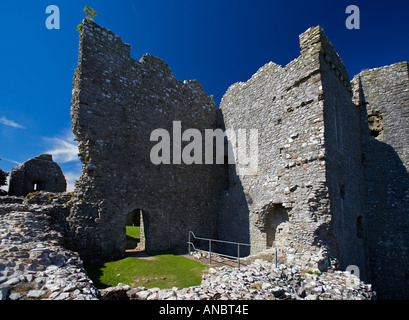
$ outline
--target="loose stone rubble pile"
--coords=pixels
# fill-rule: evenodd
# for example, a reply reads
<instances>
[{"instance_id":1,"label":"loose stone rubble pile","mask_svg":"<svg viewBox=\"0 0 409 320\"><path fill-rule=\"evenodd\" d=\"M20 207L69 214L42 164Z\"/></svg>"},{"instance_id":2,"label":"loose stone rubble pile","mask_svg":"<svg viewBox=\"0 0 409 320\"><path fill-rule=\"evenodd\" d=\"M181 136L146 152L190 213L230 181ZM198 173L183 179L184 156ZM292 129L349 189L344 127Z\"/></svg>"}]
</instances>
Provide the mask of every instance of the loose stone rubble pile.
<instances>
[{"instance_id":1,"label":"loose stone rubble pile","mask_svg":"<svg viewBox=\"0 0 409 320\"><path fill-rule=\"evenodd\" d=\"M93 285L82 266L82 261L77 253L66 249L61 245L64 238L62 235L64 226L58 219L59 214L64 215L65 204L70 198L70 194L64 194L52 200L53 194L40 193L26 199L13 197L1 197L0 202L0 249L0 300L9 299L13 300L28 299L44 299L61 300L74 299L83 300L96 299L98 291ZM50 200L55 204L51 205L38 204Z\"/></svg>"},{"instance_id":2,"label":"loose stone rubble pile","mask_svg":"<svg viewBox=\"0 0 409 320\"><path fill-rule=\"evenodd\" d=\"M258 259L250 265L239 269L231 267L210 268L208 273L204 274L201 285L184 289L174 288L161 290L157 288L148 289L140 287L134 288L121 284L116 287L101 290L101 299L158 300L371 300L376 299L376 294L371 289L371 285L364 284L356 277L348 272L337 271L315 274L308 270L301 270L283 265L276 266L273 262Z\"/></svg>"},{"instance_id":3,"label":"loose stone rubble pile","mask_svg":"<svg viewBox=\"0 0 409 320\"><path fill-rule=\"evenodd\" d=\"M323 299L334 300L364 300L375 299L376 295L371 289L371 285L365 284L348 272L335 271L317 274L310 270L304 270L280 264L276 267L275 263L258 258L250 264L240 268L229 267L211 268L204 274L201 285L182 289L178 288L166 289L153 288L149 289L141 287L135 288L120 284L115 287L99 290L93 285L84 268L78 253L69 250L64 246L70 239L65 219L69 211L71 197L70 193L58 194L39 192L25 198L9 197L0 197L0 300L48 299L53 300L89 300L93 299L112 300L285 300L319 300Z\"/></svg>"}]
</instances>

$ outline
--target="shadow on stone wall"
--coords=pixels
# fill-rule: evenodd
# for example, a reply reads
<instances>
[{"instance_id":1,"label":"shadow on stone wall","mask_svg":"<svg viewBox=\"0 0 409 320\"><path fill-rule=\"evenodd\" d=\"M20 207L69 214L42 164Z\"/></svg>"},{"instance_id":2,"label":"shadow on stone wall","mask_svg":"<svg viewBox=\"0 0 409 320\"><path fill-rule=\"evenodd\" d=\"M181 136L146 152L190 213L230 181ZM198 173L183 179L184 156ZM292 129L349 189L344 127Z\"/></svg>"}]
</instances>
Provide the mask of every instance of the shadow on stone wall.
<instances>
[{"instance_id":1,"label":"shadow on stone wall","mask_svg":"<svg viewBox=\"0 0 409 320\"><path fill-rule=\"evenodd\" d=\"M364 144L363 162L366 187L366 224L372 284L380 299L409 299L409 282L409 257L408 253L409 233L409 173L394 148L387 144L379 141L368 135Z\"/></svg>"},{"instance_id":2,"label":"shadow on stone wall","mask_svg":"<svg viewBox=\"0 0 409 320\"><path fill-rule=\"evenodd\" d=\"M365 201L365 230L368 241L369 258L371 267L371 282L380 299L409 299L409 254L408 250L409 236L409 173L397 150L387 143L377 140L390 138L391 132L377 132L374 136L373 129L372 116L368 114L364 93L361 88L360 93L362 102L360 106L362 129L362 161L366 186Z\"/></svg>"},{"instance_id":3,"label":"shadow on stone wall","mask_svg":"<svg viewBox=\"0 0 409 320\"><path fill-rule=\"evenodd\" d=\"M223 177L221 180L224 186L219 190L218 199L217 228L218 239L226 241L250 244L250 230L249 204L252 200L246 197L240 177L236 173L236 164L228 164L228 142L226 137L225 142L225 162L223 166ZM229 244L218 244L217 250L222 253L237 257L238 251L237 245ZM218 127L225 131L224 118L221 110L217 109L217 119ZM250 247L240 246L240 256L243 257L250 254Z\"/></svg>"}]
</instances>

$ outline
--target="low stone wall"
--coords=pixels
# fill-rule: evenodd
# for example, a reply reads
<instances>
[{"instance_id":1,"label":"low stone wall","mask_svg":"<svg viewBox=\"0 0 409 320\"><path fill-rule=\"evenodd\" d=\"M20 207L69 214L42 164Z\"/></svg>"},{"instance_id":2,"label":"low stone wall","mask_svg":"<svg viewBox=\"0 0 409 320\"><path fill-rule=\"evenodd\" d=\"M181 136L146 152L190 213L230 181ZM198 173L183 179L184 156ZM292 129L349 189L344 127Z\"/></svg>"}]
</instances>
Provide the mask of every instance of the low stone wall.
<instances>
[{"instance_id":1,"label":"low stone wall","mask_svg":"<svg viewBox=\"0 0 409 320\"><path fill-rule=\"evenodd\" d=\"M13 300L41 299L62 300L87 300L96 299L99 293L88 277L82 265L82 261L78 253L67 249L63 246L65 229L64 217L69 213L70 194L54 194L41 192L30 195L25 199L16 197L0 197L0 300L8 299Z\"/></svg>"}]
</instances>

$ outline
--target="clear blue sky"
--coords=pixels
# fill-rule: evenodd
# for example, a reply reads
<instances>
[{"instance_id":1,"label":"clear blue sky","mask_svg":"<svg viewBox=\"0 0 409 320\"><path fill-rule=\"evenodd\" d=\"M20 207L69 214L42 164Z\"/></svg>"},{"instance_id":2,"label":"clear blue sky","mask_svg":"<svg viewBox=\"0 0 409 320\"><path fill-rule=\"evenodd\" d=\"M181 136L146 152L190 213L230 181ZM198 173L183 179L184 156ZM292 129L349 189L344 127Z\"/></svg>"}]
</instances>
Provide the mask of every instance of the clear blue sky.
<instances>
[{"instance_id":1,"label":"clear blue sky","mask_svg":"<svg viewBox=\"0 0 409 320\"><path fill-rule=\"evenodd\" d=\"M81 165L75 156L76 148L72 140L70 116L70 106L72 81L77 62L79 37L76 28L85 15L83 9L86 4L98 11L95 22L115 33L132 46L132 58L139 59L146 52L164 59L179 80L198 79L208 94L213 94L217 105L229 86L238 81L247 81L261 66L270 61L285 65L299 55L299 35L311 26L321 25L345 64L351 78L363 69L372 68L409 60L409 0L372 1L352 0L348 1L232 0L122 0L111 1L95 0L36 0L0 1L0 28L2 35L0 46L0 55L2 64L0 80L0 168L7 171L18 164L42 153L52 151L55 159L61 166L71 185L81 172ZM345 25L347 5L356 4L360 9L360 30L348 30ZM48 30L44 24L48 16L45 11L48 5L57 5L60 10L60 30Z\"/></svg>"}]
</instances>

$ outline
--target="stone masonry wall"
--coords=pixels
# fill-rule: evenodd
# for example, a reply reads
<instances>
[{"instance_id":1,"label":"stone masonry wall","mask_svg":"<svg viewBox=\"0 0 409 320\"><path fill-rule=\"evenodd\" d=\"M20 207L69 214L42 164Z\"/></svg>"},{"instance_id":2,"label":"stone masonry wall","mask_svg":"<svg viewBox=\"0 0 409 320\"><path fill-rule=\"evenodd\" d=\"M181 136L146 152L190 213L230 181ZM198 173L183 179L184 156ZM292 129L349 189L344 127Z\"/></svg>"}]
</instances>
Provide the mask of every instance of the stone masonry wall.
<instances>
[{"instance_id":1,"label":"stone masonry wall","mask_svg":"<svg viewBox=\"0 0 409 320\"><path fill-rule=\"evenodd\" d=\"M246 83L238 83L230 87L222 101L221 108L226 128L259 129L259 161L257 174L240 176L240 182L226 191L221 216L225 223L218 225L219 233L231 239L237 239L238 235L247 233L245 224L235 224L235 220L238 192L244 194L248 207L242 205L242 212L247 211L250 236L250 243L257 245L277 246L291 253L288 257L296 257L317 268L327 268L330 264L328 248L325 242L329 235L325 234L331 221L329 195L326 182L326 173L324 127L324 108L320 53L320 28L312 28L300 36L301 56L290 63L284 68L271 62L263 67ZM234 179L237 175L232 167L229 173Z\"/></svg>"},{"instance_id":2,"label":"stone masonry wall","mask_svg":"<svg viewBox=\"0 0 409 320\"><path fill-rule=\"evenodd\" d=\"M403 62L376 69L365 70L353 78L354 92L354 100L361 112L362 134L362 161L364 170L366 187L365 226L367 232L372 281L375 289L379 292L379 298L400 299L409 299L409 286L409 255L408 251L409 235L409 151L408 147L409 127L409 86L408 63Z\"/></svg>"},{"instance_id":3,"label":"stone masonry wall","mask_svg":"<svg viewBox=\"0 0 409 320\"><path fill-rule=\"evenodd\" d=\"M82 260L77 252L65 248L70 239L70 231L65 220L70 211L71 201L71 193L53 193L41 191L32 193L25 197L0 197L0 300L95 300L99 296L99 292L85 271Z\"/></svg>"},{"instance_id":4,"label":"stone masonry wall","mask_svg":"<svg viewBox=\"0 0 409 320\"><path fill-rule=\"evenodd\" d=\"M322 84L323 88L325 144L326 184L329 194L331 217L331 223L327 229L316 232L322 236L321 241L330 247L331 252L335 253L339 268L344 271L349 265L355 265L359 267L361 280L369 281L368 268L368 259L366 247L366 229L358 231L365 222L364 209L364 196L365 189L361 156L361 131L359 110L351 100L352 92L348 74L340 58L322 31L320 37L322 47L320 56Z\"/></svg>"},{"instance_id":5,"label":"stone masonry wall","mask_svg":"<svg viewBox=\"0 0 409 320\"><path fill-rule=\"evenodd\" d=\"M343 268L351 264L359 266L363 278L367 275L367 258L365 248L365 237L357 236L357 222L362 220L364 184L361 161L360 128L359 111L351 100L352 92L348 74L345 67L320 27L309 29L300 36L301 55L284 68L271 62L262 67L249 81L231 86L222 100L221 110L225 127L232 129L242 128L259 130L259 161L258 172L252 175L239 176L235 166L230 166L230 187L224 194L217 232L227 238L247 240L242 237L249 231L249 240L251 244L263 246L276 246L285 251L288 263L296 260L314 268L324 269L332 265Z\"/></svg>"},{"instance_id":6,"label":"stone masonry wall","mask_svg":"<svg viewBox=\"0 0 409 320\"><path fill-rule=\"evenodd\" d=\"M81 35L78 68L75 75L71 113L74 134L79 144L80 158L83 163L83 173L75 189L75 201L70 218L70 224L76 236L76 246L85 260L122 256L125 251L125 228L127 214L137 209L143 210L146 247L148 252L173 248L187 251L188 231L215 237L215 199L213 195L217 192L218 166L204 165L166 164L154 165L150 158L151 149L159 142L149 141L152 131L160 128L168 130L172 143L173 121L181 121L181 133L188 128L199 129L204 137L204 129L216 128L216 106L197 81L181 82L175 78L167 64L158 58L146 54L139 62L130 58L130 47L111 32L85 19Z\"/></svg>"}]
</instances>

